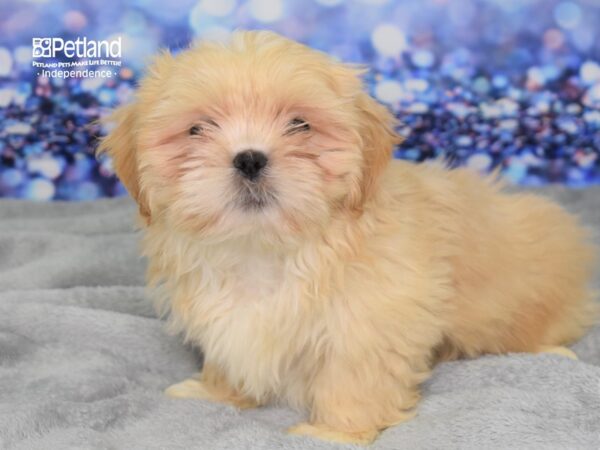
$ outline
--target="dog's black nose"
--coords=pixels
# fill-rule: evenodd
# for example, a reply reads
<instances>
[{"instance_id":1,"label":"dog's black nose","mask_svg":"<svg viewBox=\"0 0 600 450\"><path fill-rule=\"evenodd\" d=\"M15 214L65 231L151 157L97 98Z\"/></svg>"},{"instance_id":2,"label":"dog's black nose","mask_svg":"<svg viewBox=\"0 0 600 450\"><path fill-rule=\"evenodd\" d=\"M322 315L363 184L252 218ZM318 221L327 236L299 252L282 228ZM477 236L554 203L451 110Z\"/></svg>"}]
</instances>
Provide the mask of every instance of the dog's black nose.
<instances>
[{"instance_id":1,"label":"dog's black nose","mask_svg":"<svg viewBox=\"0 0 600 450\"><path fill-rule=\"evenodd\" d=\"M245 150L238 153L233 160L233 166L245 177L251 180L255 180L268 163L268 158L263 152L252 150Z\"/></svg>"}]
</instances>

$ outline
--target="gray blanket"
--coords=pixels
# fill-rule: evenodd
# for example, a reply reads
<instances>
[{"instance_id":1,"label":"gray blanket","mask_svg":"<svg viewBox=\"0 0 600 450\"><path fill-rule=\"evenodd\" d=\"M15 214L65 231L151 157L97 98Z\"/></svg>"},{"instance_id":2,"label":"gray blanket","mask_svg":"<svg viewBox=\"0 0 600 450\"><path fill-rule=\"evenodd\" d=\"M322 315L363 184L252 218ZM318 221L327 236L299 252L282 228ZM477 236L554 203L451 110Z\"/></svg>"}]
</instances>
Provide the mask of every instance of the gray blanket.
<instances>
[{"instance_id":1,"label":"gray blanket","mask_svg":"<svg viewBox=\"0 0 600 450\"><path fill-rule=\"evenodd\" d=\"M198 400L168 399L162 393L163 389L197 371L201 357L192 349L184 347L177 338L166 335L144 294L143 261L138 257L136 235L133 230L134 207L128 198L84 203L37 204L6 200L0 201L0 447L14 449L320 449L344 447L302 437L290 437L282 430L302 419L302 415L287 408L269 407L240 412L233 408ZM600 449L600 326L573 347L581 361L550 355L513 354L440 364L423 387L423 399L416 419L384 431L372 449L533 448ZM600 188L579 191L556 188L542 190L578 213L589 226L600 228Z\"/></svg>"}]
</instances>

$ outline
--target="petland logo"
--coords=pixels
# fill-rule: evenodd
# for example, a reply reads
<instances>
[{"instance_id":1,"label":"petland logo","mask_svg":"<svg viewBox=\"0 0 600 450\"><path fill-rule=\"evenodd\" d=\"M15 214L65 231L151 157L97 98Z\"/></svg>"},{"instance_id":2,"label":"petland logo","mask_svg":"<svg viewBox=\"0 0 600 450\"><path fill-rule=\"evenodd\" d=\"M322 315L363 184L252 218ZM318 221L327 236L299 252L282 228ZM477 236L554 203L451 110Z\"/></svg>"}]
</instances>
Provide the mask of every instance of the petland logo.
<instances>
[{"instance_id":1,"label":"petland logo","mask_svg":"<svg viewBox=\"0 0 600 450\"><path fill-rule=\"evenodd\" d=\"M117 73L111 70L89 70L87 66L120 67L121 63L122 40L120 36L110 41L106 40L97 41L79 37L75 40L65 40L61 38L32 38L32 66L41 70L37 75L56 78L110 78ZM35 59L59 59L62 61L35 61ZM77 59L73 61L63 61L66 59Z\"/></svg>"},{"instance_id":2,"label":"petland logo","mask_svg":"<svg viewBox=\"0 0 600 450\"><path fill-rule=\"evenodd\" d=\"M89 40L85 37L81 38L79 37L75 40L64 40L61 38L32 38L32 58L54 58L62 52L67 58L121 58L121 37L111 41L103 41Z\"/></svg>"}]
</instances>

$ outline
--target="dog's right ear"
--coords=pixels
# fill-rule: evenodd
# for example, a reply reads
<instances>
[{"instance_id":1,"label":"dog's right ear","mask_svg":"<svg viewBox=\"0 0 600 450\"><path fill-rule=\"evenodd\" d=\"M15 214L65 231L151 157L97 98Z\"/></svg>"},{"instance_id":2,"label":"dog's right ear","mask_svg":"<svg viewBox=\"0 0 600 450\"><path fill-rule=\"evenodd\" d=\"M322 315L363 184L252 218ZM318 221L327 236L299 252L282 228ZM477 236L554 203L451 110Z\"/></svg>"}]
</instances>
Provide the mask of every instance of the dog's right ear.
<instances>
[{"instance_id":1,"label":"dog's right ear","mask_svg":"<svg viewBox=\"0 0 600 450\"><path fill-rule=\"evenodd\" d=\"M114 170L119 178L138 205L140 214L148 226L150 223L150 212L148 203L145 194L141 191L139 178L138 165L136 135L136 118L137 106L134 104L119 107L111 115L102 121L114 126L107 136L101 140L97 152L98 154L107 153L112 157Z\"/></svg>"}]
</instances>

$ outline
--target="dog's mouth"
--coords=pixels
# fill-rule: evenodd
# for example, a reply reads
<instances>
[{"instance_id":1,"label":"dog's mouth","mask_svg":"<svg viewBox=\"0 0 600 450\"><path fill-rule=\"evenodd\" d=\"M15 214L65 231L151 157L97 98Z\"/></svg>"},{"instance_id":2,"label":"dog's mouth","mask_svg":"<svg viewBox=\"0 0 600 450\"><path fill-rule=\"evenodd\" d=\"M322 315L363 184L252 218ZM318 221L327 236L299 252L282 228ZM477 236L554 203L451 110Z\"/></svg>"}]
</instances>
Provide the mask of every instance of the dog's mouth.
<instances>
[{"instance_id":1,"label":"dog's mouth","mask_svg":"<svg viewBox=\"0 0 600 450\"><path fill-rule=\"evenodd\" d=\"M277 202L276 194L272 188L261 182L250 182L245 180L240 183L239 190L237 197L237 204L243 209L249 211L258 211L263 210L273 205Z\"/></svg>"}]
</instances>

